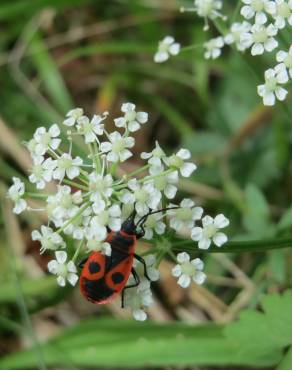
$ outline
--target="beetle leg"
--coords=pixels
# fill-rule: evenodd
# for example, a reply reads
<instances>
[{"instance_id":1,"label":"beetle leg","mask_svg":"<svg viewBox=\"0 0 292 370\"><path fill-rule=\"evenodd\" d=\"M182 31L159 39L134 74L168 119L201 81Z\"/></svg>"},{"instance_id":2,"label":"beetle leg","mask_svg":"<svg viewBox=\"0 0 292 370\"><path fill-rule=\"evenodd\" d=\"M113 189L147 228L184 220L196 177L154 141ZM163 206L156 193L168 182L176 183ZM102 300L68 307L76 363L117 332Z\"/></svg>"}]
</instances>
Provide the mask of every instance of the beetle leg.
<instances>
[{"instance_id":1,"label":"beetle leg","mask_svg":"<svg viewBox=\"0 0 292 370\"><path fill-rule=\"evenodd\" d=\"M78 263L78 267L80 268L83 268L88 259L88 257L87 257L83 259Z\"/></svg>"},{"instance_id":2,"label":"beetle leg","mask_svg":"<svg viewBox=\"0 0 292 370\"><path fill-rule=\"evenodd\" d=\"M144 258L143 258L140 256L136 254L134 254L134 256L141 264L142 262L142 264L144 268L144 275L148 280L149 281L151 282L151 280L148 275L147 270L147 268Z\"/></svg>"},{"instance_id":3,"label":"beetle leg","mask_svg":"<svg viewBox=\"0 0 292 370\"><path fill-rule=\"evenodd\" d=\"M134 278L135 281L136 282L127 286L122 290L121 303L121 307L124 308L124 298L125 290L131 288L138 286L140 284L140 280L139 276L135 270L133 267L131 270L131 272Z\"/></svg>"},{"instance_id":4,"label":"beetle leg","mask_svg":"<svg viewBox=\"0 0 292 370\"><path fill-rule=\"evenodd\" d=\"M142 231L136 234L137 239L143 238L145 234L144 224L143 225L142 223L140 227Z\"/></svg>"}]
</instances>

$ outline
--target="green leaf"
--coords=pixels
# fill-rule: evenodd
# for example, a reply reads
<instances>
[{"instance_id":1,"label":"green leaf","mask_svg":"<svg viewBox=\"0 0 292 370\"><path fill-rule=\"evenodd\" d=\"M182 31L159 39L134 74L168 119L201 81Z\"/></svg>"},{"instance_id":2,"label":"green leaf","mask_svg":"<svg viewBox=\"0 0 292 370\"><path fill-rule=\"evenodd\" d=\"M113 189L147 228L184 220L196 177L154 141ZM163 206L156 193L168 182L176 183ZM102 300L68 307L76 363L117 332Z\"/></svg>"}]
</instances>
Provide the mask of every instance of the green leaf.
<instances>
[{"instance_id":1,"label":"green leaf","mask_svg":"<svg viewBox=\"0 0 292 370\"><path fill-rule=\"evenodd\" d=\"M245 192L246 206L246 210L243 218L243 222L245 227L250 234L257 237L267 236L267 232L270 236L273 230L271 229L270 216L269 206L262 192L256 185L252 184L248 184Z\"/></svg>"},{"instance_id":2,"label":"green leaf","mask_svg":"<svg viewBox=\"0 0 292 370\"><path fill-rule=\"evenodd\" d=\"M281 229L286 229L292 227L292 206L290 206L284 213L281 218L277 226L278 229L283 230Z\"/></svg>"},{"instance_id":3,"label":"green leaf","mask_svg":"<svg viewBox=\"0 0 292 370\"><path fill-rule=\"evenodd\" d=\"M106 320L92 319L65 331L60 335L46 344L41 345L46 365L64 368L75 366L86 366L94 368L101 367L121 367L170 366L213 365L242 365L262 367L278 363L280 356L277 351L272 351L264 356L259 356L253 352L248 356L240 354L240 348L231 340L224 338L222 327L215 325L193 326L178 323L164 324L158 324L150 322L144 323L139 323L131 321L121 321L112 319ZM28 349L8 356L0 361L0 367L8 370L22 369L35 366L36 362L33 350Z\"/></svg>"},{"instance_id":4,"label":"green leaf","mask_svg":"<svg viewBox=\"0 0 292 370\"><path fill-rule=\"evenodd\" d=\"M292 368L292 347L290 347L285 356L281 362L278 366L276 370L291 370Z\"/></svg>"},{"instance_id":5,"label":"green leaf","mask_svg":"<svg viewBox=\"0 0 292 370\"><path fill-rule=\"evenodd\" d=\"M263 313L255 310L247 310L243 311L238 322L233 323L225 328L226 337L234 340L237 345L241 348L241 354L246 353L247 356L251 352L264 355L276 350L281 351L285 347L292 344L292 314L292 291L286 291L283 295L276 294L264 296L261 302Z\"/></svg>"},{"instance_id":6,"label":"green leaf","mask_svg":"<svg viewBox=\"0 0 292 370\"><path fill-rule=\"evenodd\" d=\"M223 149L226 144L226 140L223 135L210 131L204 131L189 135L184 138L183 146L187 148L191 151L193 155L200 155L212 152L218 152Z\"/></svg>"}]
</instances>

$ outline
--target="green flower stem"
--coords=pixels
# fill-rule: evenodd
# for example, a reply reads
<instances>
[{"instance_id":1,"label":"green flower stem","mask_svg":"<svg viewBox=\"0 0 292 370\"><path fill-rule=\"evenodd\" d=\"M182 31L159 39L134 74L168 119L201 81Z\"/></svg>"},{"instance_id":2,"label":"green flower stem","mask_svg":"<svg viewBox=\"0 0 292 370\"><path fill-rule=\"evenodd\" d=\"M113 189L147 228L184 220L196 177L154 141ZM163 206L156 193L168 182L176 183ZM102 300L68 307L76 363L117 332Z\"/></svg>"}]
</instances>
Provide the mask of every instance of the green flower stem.
<instances>
[{"instance_id":1,"label":"green flower stem","mask_svg":"<svg viewBox=\"0 0 292 370\"><path fill-rule=\"evenodd\" d=\"M118 163L116 163L118 162L114 163L110 166L109 171L110 174L114 177L115 177L115 175L117 168Z\"/></svg>"},{"instance_id":2,"label":"green flower stem","mask_svg":"<svg viewBox=\"0 0 292 370\"><path fill-rule=\"evenodd\" d=\"M157 255L156 258L156 260L155 267L158 268L166 253L166 251L160 250Z\"/></svg>"},{"instance_id":3,"label":"green flower stem","mask_svg":"<svg viewBox=\"0 0 292 370\"><path fill-rule=\"evenodd\" d=\"M242 7L242 2L240 1L238 1L236 6L235 10L231 19L231 23L230 26L235 22L238 15L240 11L241 5Z\"/></svg>"},{"instance_id":4,"label":"green flower stem","mask_svg":"<svg viewBox=\"0 0 292 370\"><path fill-rule=\"evenodd\" d=\"M151 180L158 178L162 176L166 176L171 173L177 170L176 168L169 168L169 169L158 174L150 176L145 177L147 178L139 179L138 182L143 182L141 183L145 182L145 183Z\"/></svg>"},{"instance_id":5,"label":"green flower stem","mask_svg":"<svg viewBox=\"0 0 292 370\"><path fill-rule=\"evenodd\" d=\"M133 176L138 174L148 169L151 166L148 164L144 166L139 168L134 171L130 173L125 175L126 179L126 181L129 177L133 177Z\"/></svg>"},{"instance_id":6,"label":"green flower stem","mask_svg":"<svg viewBox=\"0 0 292 370\"><path fill-rule=\"evenodd\" d=\"M79 244L76 250L72 259L72 260L75 264L76 259L77 259L82 248L84 243L84 239L82 239Z\"/></svg>"},{"instance_id":7,"label":"green flower stem","mask_svg":"<svg viewBox=\"0 0 292 370\"><path fill-rule=\"evenodd\" d=\"M141 253L138 254L142 257L144 257L150 254L154 254L157 253L157 248L155 247L151 247L153 248L150 248L147 250Z\"/></svg>"},{"instance_id":8,"label":"green flower stem","mask_svg":"<svg viewBox=\"0 0 292 370\"><path fill-rule=\"evenodd\" d=\"M85 186L70 180L66 179L64 179L63 182L64 183L73 187L77 188L81 190L87 191L89 190L88 187Z\"/></svg>"},{"instance_id":9,"label":"green flower stem","mask_svg":"<svg viewBox=\"0 0 292 370\"><path fill-rule=\"evenodd\" d=\"M194 45L187 46L180 49L180 54L184 52L186 52L196 49L203 48L203 44L192 44Z\"/></svg>"},{"instance_id":10,"label":"green flower stem","mask_svg":"<svg viewBox=\"0 0 292 370\"><path fill-rule=\"evenodd\" d=\"M212 253L233 253L256 252L266 252L270 250L273 250L285 248L292 247L292 238L284 238L282 239L271 239L261 240L239 241L232 241L228 242L221 247L213 245L207 250L199 249L196 242L191 240L175 241L172 245L172 250L179 251L181 250L189 252Z\"/></svg>"},{"instance_id":11,"label":"green flower stem","mask_svg":"<svg viewBox=\"0 0 292 370\"><path fill-rule=\"evenodd\" d=\"M88 143L88 147L90 152L90 155L92 160L95 164L95 169L98 174L101 172L101 168L99 156L98 150L94 143Z\"/></svg>"},{"instance_id":12,"label":"green flower stem","mask_svg":"<svg viewBox=\"0 0 292 370\"><path fill-rule=\"evenodd\" d=\"M168 254L171 258L173 261L173 262L177 263L177 259L175 254L174 254L172 250L170 250L169 249Z\"/></svg>"},{"instance_id":13,"label":"green flower stem","mask_svg":"<svg viewBox=\"0 0 292 370\"><path fill-rule=\"evenodd\" d=\"M56 153L51 149L49 147L48 151L50 154L52 158L57 159L59 158L57 154L58 153Z\"/></svg>"},{"instance_id":14,"label":"green flower stem","mask_svg":"<svg viewBox=\"0 0 292 370\"><path fill-rule=\"evenodd\" d=\"M85 210L86 209L90 206L90 202L87 202L82 206L75 216L68 220L60 229L55 232L60 233L66 228L66 227L72 223L74 223L82 214Z\"/></svg>"},{"instance_id":15,"label":"green flower stem","mask_svg":"<svg viewBox=\"0 0 292 370\"><path fill-rule=\"evenodd\" d=\"M228 27L227 29L226 25L223 20L216 18L212 20L215 27L220 34L224 37L228 32Z\"/></svg>"},{"instance_id":16,"label":"green flower stem","mask_svg":"<svg viewBox=\"0 0 292 370\"><path fill-rule=\"evenodd\" d=\"M80 173L85 177L84 181L87 181L88 184L88 172L80 168Z\"/></svg>"},{"instance_id":17,"label":"green flower stem","mask_svg":"<svg viewBox=\"0 0 292 370\"><path fill-rule=\"evenodd\" d=\"M24 195L25 200L27 198L43 199L47 199L48 196L50 196L50 194L37 193L25 192Z\"/></svg>"},{"instance_id":18,"label":"green flower stem","mask_svg":"<svg viewBox=\"0 0 292 370\"><path fill-rule=\"evenodd\" d=\"M97 173L101 173L102 168L101 164L100 157L96 141L93 144L93 148L95 155L95 159L96 169Z\"/></svg>"},{"instance_id":19,"label":"green flower stem","mask_svg":"<svg viewBox=\"0 0 292 370\"><path fill-rule=\"evenodd\" d=\"M83 185L84 183L88 188L89 183L85 178L84 180L82 173L81 176L80 174L78 178L82 183L83 181Z\"/></svg>"}]
</instances>

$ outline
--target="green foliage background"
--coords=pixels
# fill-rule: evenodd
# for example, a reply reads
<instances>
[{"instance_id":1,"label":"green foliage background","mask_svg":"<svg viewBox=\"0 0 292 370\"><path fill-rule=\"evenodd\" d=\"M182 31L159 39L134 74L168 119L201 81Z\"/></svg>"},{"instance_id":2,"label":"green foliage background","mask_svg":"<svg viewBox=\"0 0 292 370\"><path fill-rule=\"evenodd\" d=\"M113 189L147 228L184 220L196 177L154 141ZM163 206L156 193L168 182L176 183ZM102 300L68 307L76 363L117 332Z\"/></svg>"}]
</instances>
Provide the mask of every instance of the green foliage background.
<instances>
[{"instance_id":1,"label":"green foliage background","mask_svg":"<svg viewBox=\"0 0 292 370\"><path fill-rule=\"evenodd\" d=\"M186 50L163 65L154 64L153 57L159 40L170 33L184 46L201 45L207 38L219 34L213 25L208 35L202 31L202 22L192 13L179 13L181 2L158 0L123 0L117 1L95 0L1 0L0 5L0 176L2 212L0 216L0 369L45 369L50 367L62 369L105 368L141 368L145 366L159 368L198 366L210 369L242 367L292 369L292 336L291 253L292 239L291 182L292 119L291 96L271 109L264 107L256 93L256 85L263 81L263 71L274 64L273 56L253 58L226 48L222 57L214 61L205 61L201 47ZM59 289L53 278L45 274L48 257L39 258L28 234L43 221L37 214L23 215L17 220L11 213L5 194L13 175L24 178L27 158L19 143L29 139L39 125L48 126L53 122L60 123L65 113L74 106L82 106L89 114L106 110L117 112L122 101L134 101L142 110L150 112L150 124L138 138L137 153L151 148L157 138L168 153L184 146L189 149L199 167L193 177L180 183L180 195L192 197L205 206L210 214L224 213L232 221L228 232L232 241L221 251L224 257L220 264L210 252L203 255L208 275L226 278L221 285L209 279L205 291L223 301L228 314L216 319L195 299L186 296L174 305L162 293L165 280L155 288L156 298L167 314L161 316L151 313L152 321L142 324L121 318L120 311L95 307L88 312L76 308L81 297L69 288ZM58 333L40 343L39 336L46 330L36 324L46 314L54 321L64 301L77 310L77 320L73 323L59 322ZM224 10L232 17L239 1L225 1ZM31 258L41 272L37 279L30 271ZM287 47L291 31L286 30L281 41L283 49ZM204 320L195 320L195 309L203 312ZM192 243L187 242L180 247L192 251ZM239 284L246 280L248 295ZM246 298L234 311L234 302L241 302L241 297ZM179 315L179 308L186 310L187 315ZM136 154L132 164L140 164Z\"/></svg>"}]
</instances>

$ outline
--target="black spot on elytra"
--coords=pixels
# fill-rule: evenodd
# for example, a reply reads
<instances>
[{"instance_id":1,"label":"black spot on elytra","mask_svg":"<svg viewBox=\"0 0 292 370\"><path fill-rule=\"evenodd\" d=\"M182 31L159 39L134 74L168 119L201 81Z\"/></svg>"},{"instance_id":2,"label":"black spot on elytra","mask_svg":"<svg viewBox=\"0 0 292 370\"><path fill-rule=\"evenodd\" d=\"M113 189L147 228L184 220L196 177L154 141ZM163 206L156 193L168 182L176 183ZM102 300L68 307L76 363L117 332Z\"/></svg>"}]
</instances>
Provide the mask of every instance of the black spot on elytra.
<instances>
[{"instance_id":1,"label":"black spot on elytra","mask_svg":"<svg viewBox=\"0 0 292 370\"><path fill-rule=\"evenodd\" d=\"M85 294L87 297L87 299L96 303L107 299L111 297L115 292L115 291L109 288L106 284L104 280L105 279L93 280L89 280L85 278L84 279L84 290Z\"/></svg>"},{"instance_id":2,"label":"black spot on elytra","mask_svg":"<svg viewBox=\"0 0 292 370\"><path fill-rule=\"evenodd\" d=\"M123 274L119 272L115 272L112 276L113 277L111 277L114 284L118 284L122 282L124 280L124 276Z\"/></svg>"},{"instance_id":3,"label":"black spot on elytra","mask_svg":"<svg viewBox=\"0 0 292 370\"><path fill-rule=\"evenodd\" d=\"M100 271L100 267L99 263L95 262L90 262L89 267L89 271L91 274L98 273Z\"/></svg>"}]
</instances>

